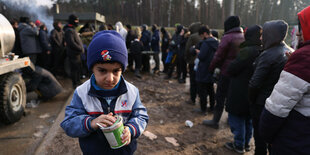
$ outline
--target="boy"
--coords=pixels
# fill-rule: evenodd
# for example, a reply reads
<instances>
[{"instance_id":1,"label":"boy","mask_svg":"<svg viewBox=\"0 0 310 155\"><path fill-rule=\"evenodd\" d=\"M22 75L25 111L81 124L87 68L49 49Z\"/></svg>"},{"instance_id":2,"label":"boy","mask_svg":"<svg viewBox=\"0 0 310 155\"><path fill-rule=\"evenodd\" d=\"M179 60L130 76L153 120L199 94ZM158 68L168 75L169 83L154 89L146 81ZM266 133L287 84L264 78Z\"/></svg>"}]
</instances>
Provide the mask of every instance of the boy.
<instances>
[{"instance_id":1,"label":"boy","mask_svg":"<svg viewBox=\"0 0 310 155\"><path fill-rule=\"evenodd\" d=\"M126 81L122 75L127 65L127 51L125 43L121 36L115 31L101 31L96 34L88 47L87 60L88 69L93 72L91 78L78 87L76 88L70 105L66 107L65 118L61 125L68 136L75 137L79 137L80 148L84 154L133 154L137 147L136 139L141 135L146 127L148 121L148 117L146 109L142 104L140 100L138 89L134 86ZM127 142L125 146L118 149L111 149L107 140L101 130L96 124L98 123L104 127L110 126L117 120L112 116L116 114L122 116L125 128L123 132L122 141Z\"/></svg>"}]
</instances>

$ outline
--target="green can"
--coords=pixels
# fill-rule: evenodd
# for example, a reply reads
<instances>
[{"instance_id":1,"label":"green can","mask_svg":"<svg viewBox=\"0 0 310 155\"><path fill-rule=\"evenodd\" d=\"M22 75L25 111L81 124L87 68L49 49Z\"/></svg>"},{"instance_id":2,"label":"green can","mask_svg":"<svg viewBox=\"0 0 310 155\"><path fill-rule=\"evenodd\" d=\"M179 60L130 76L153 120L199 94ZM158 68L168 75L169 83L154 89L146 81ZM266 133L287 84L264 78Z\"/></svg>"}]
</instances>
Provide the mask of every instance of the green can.
<instances>
[{"instance_id":1,"label":"green can","mask_svg":"<svg viewBox=\"0 0 310 155\"><path fill-rule=\"evenodd\" d=\"M104 134L109 143L109 144L112 149L116 149L120 148L126 144L128 142L122 143L122 139L121 139L123 132L124 129L123 120L121 116L116 116L116 121L112 126L106 127L100 127L100 128Z\"/></svg>"}]
</instances>

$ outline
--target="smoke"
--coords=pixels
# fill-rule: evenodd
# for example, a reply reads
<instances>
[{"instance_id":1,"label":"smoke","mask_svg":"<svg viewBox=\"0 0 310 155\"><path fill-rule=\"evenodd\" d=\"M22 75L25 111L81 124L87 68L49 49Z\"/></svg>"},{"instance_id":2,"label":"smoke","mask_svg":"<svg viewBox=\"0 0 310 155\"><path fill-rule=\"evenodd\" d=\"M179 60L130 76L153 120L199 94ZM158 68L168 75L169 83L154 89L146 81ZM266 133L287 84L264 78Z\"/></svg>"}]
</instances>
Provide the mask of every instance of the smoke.
<instances>
[{"instance_id":1,"label":"smoke","mask_svg":"<svg viewBox=\"0 0 310 155\"><path fill-rule=\"evenodd\" d=\"M32 16L36 18L34 20L33 18L31 19L35 21L37 19L44 23L47 27L49 31L52 29L53 20L53 16L52 16L48 14L49 9L51 9L56 0L0 0L1 1L8 7L14 9L12 10L23 11L28 13ZM24 16L26 15L22 15L20 16Z\"/></svg>"}]
</instances>

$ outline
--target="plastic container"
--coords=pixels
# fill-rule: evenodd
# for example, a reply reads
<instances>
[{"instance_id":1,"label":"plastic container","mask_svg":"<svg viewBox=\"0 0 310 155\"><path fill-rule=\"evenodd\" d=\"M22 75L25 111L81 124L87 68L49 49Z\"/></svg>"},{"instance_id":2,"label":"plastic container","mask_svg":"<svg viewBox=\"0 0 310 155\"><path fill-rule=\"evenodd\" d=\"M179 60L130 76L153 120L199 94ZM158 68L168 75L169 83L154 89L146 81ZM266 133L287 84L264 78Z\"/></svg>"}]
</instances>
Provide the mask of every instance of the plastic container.
<instances>
[{"instance_id":1,"label":"plastic container","mask_svg":"<svg viewBox=\"0 0 310 155\"><path fill-rule=\"evenodd\" d=\"M192 126L193 128L193 122L189 120L186 120L185 123L185 125L191 128Z\"/></svg>"},{"instance_id":2,"label":"plastic container","mask_svg":"<svg viewBox=\"0 0 310 155\"><path fill-rule=\"evenodd\" d=\"M100 128L104 134L109 143L111 148L113 149L117 149L122 147L123 146L128 142L122 143L122 139L121 139L123 132L124 129L123 120L121 116L116 116L116 121L112 126L106 127L102 127L101 125L97 124Z\"/></svg>"}]
</instances>

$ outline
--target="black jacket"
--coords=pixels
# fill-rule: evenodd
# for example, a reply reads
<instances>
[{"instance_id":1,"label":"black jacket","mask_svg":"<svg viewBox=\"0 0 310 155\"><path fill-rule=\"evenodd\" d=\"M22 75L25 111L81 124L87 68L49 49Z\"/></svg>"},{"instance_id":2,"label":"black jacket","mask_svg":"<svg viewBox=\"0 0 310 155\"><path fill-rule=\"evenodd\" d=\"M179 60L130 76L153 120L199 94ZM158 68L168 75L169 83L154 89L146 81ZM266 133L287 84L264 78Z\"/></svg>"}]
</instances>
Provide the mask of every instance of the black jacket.
<instances>
[{"instance_id":1,"label":"black jacket","mask_svg":"<svg viewBox=\"0 0 310 155\"><path fill-rule=\"evenodd\" d=\"M166 52L166 51L169 47L170 40L171 38L169 34L168 35L168 31L167 33L163 33L162 41L161 48L162 52Z\"/></svg>"},{"instance_id":2,"label":"black jacket","mask_svg":"<svg viewBox=\"0 0 310 155\"><path fill-rule=\"evenodd\" d=\"M217 49L219 44L219 41L216 39L212 37L208 38L205 38L207 39L203 40L201 45L199 54L198 55L199 62L196 74L196 81L199 82L208 83L212 83L213 81L213 73L208 70L210 64Z\"/></svg>"},{"instance_id":3,"label":"black jacket","mask_svg":"<svg viewBox=\"0 0 310 155\"><path fill-rule=\"evenodd\" d=\"M142 50L146 51L150 51L150 45L151 39L151 35L150 31L147 30L143 30L142 33L141 39L140 40L143 44L144 49Z\"/></svg>"},{"instance_id":4,"label":"black jacket","mask_svg":"<svg viewBox=\"0 0 310 155\"><path fill-rule=\"evenodd\" d=\"M39 35L39 41L42 48L42 52L52 51L51 50L51 45L48 37L47 32L41 29L40 28Z\"/></svg>"},{"instance_id":5,"label":"black jacket","mask_svg":"<svg viewBox=\"0 0 310 155\"><path fill-rule=\"evenodd\" d=\"M13 28L15 33L15 41L14 46L12 50L12 52L16 54L17 55L21 56L22 54L21 44L20 40L20 36L18 28Z\"/></svg>"},{"instance_id":6,"label":"black jacket","mask_svg":"<svg viewBox=\"0 0 310 155\"><path fill-rule=\"evenodd\" d=\"M61 30L59 30L53 29L51 32L50 40L52 48L52 50L57 52L58 50L63 48L64 46L64 32Z\"/></svg>"},{"instance_id":7,"label":"black jacket","mask_svg":"<svg viewBox=\"0 0 310 155\"><path fill-rule=\"evenodd\" d=\"M135 38L134 32L131 30L129 30L126 37L126 45L127 49L129 49L131 45L131 43Z\"/></svg>"},{"instance_id":8,"label":"black jacket","mask_svg":"<svg viewBox=\"0 0 310 155\"><path fill-rule=\"evenodd\" d=\"M67 56L71 57L77 57L75 56L79 55L84 52L83 44L78 34L75 30L74 27L66 25L64 29L65 33L65 42L67 43L66 48Z\"/></svg>"},{"instance_id":9,"label":"black jacket","mask_svg":"<svg viewBox=\"0 0 310 155\"><path fill-rule=\"evenodd\" d=\"M249 83L249 98L252 103L260 105L265 105L265 101L270 95L273 89L279 78L281 71L282 71L287 60L287 58L284 53L292 49L286 45L283 41L287 33L288 25L283 21L278 20L274 21L266 22L263 27L263 45L264 51L260 54L259 58L255 62L255 70L253 75Z\"/></svg>"},{"instance_id":10,"label":"black jacket","mask_svg":"<svg viewBox=\"0 0 310 155\"><path fill-rule=\"evenodd\" d=\"M134 41L133 39L131 43L130 50L131 54L135 55L140 54L142 53L143 49L143 45L138 39L134 39Z\"/></svg>"},{"instance_id":11,"label":"black jacket","mask_svg":"<svg viewBox=\"0 0 310 155\"><path fill-rule=\"evenodd\" d=\"M229 87L228 96L227 100L226 111L232 114L240 116L247 116L250 114L249 109L249 105L250 105L248 97L248 87L249 81L254 71L253 63L258 56L262 48L260 38L260 33L261 27L256 25L249 28L246 32L245 37L246 41L241 44L240 47L241 49L236 58L228 67L227 71L231 76L231 81Z\"/></svg>"}]
</instances>

